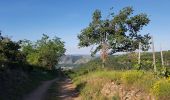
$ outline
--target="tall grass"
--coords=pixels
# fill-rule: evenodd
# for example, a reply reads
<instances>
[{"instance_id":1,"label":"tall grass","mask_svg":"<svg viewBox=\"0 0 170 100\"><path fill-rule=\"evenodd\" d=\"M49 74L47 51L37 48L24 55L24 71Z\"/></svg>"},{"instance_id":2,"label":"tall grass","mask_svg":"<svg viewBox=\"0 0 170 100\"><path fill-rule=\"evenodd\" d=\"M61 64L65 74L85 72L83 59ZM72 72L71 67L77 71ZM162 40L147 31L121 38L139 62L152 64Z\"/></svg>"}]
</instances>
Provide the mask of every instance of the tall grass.
<instances>
[{"instance_id":1,"label":"tall grass","mask_svg":"<svg viewBox=\"0 0 170 100\"><path fill-rule=\"evenodd\" d=\"M130 71L99 71L91 72L87 74L83 75L73 78L73 82L77 85L75 86L80 86L80 84L84 84L81 88L77 88L80 89L80 93L83 99L84 100L98 100L111 99L111 98L103 96L101 93L101 90L106 83L112 82L120 84L122 84L128 88L132 88L131 87L142 90L143 91L147 94L151 94L159 100L161 97L162 99L163 100L170 100L170 79L157 79L154 75L153 73L144 71L128 70Z\"/></svg>"}]
</instances>

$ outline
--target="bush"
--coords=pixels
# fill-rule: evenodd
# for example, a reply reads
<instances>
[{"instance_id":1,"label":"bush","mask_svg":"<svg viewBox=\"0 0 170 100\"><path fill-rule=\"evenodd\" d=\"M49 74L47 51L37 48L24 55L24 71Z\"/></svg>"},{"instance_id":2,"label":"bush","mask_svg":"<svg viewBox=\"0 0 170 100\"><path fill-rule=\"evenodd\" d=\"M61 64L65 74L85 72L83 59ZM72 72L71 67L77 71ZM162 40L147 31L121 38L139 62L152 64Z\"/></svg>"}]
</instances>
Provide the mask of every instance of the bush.
<instances>
[{"instance_id":1,"label":"bush","mask_svg":"<svg viewBox=\"0 0 170 100\"><path fill-rule=\"evenodd\" d=\"M161 81L157 81L153 86L151 89L151 92L155 95L157 100L169 100L170 98L170 82L169 82L166 80L159 80Z\"/></svg>"}]
</instances>

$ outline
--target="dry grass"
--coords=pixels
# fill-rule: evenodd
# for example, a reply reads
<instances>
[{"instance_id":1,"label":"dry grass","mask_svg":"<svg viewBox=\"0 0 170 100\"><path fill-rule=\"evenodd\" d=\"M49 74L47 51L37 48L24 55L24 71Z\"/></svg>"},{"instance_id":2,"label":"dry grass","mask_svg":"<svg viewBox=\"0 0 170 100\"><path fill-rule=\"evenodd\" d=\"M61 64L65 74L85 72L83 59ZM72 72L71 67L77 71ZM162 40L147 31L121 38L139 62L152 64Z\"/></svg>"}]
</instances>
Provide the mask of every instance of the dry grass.
<instances>
[{"instance_id":1,"label":"dry grass","mask_svg":"<svg viewBox=\"0 0 170 100\"><path fill-rule=\"evenodd\" d=\"M166 95L170 95L170 93L166 91L170 91L170 81L159 79L155 78L154 74L150 73L152 72L148 72L132 70L130 71L100 71L92 72L88 74L76 77L73 80L75 85L78 86L81 84L85 84L83 86L78 88L83 99L84 100L102 100L109 99L109 98L104 96L101 94L101 90L106 83L113 81L116 83L125 85L127 87L131 87L139 89L146 92L147 93L151 93L158 98L160 98L161 97L167 99L165 100L169 100L170 98L170 97ZM161 81L161 83L160 84L156 83L158 82ZM157 94L161 94L162 95L157 95ZM165 83L167 84L164 84Z\"/></svg>"}]
</instances>

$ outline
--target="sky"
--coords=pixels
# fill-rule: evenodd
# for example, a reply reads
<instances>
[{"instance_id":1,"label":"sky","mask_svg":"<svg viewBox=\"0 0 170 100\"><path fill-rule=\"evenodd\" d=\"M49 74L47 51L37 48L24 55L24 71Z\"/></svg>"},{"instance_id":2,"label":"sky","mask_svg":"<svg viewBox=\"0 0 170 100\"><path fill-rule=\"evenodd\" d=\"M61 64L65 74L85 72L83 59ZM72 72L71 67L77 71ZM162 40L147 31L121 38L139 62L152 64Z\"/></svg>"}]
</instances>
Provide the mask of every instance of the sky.
<instances>
[{"instance_id":1,"label":"sky","mask_svg":"<svg viewBox=\"0 0 170 100\"><path fill-rule=\"evenodd\" d=\"M162 45L163 50L170 50L170 44L169 46L170 40L170 0L0 0L0 30L2 31L2 35L8 36L15 41L24 39L28 39L34 41L41 38L42 34L44 33L52 37L56 36L61 38L61 40L65 41L65 48L67 49L66 54L90 54L91 47L87 48L83 48L79 49L78 46L78 42L77 36L80 32L80 31L88 26L91 20L92 14L96 9L101 9L103 18L105 18L109 12L109 8L113 7L115 12L117 12L123 8L123 7L132 6L134 10L134 14L144 13L148 14L151 21L148 26L144 27L140 33L145 34L150 33L154 38L156 51L160 51L160 45Z\"/></svg>"}]
</instances>

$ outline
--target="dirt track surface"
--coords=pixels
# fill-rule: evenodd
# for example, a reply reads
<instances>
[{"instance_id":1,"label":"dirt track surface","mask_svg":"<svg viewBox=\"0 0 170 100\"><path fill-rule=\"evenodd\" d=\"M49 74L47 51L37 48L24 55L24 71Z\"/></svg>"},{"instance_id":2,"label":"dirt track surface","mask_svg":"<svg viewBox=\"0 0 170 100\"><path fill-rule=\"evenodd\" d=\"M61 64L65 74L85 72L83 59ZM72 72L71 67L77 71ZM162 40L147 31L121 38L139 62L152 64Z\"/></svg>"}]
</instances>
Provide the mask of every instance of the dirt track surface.
<instances>
[{"instance_id":1,"label":"dirt track surface","mask_svg":"<svg viewBox=\"0 0 170 100\"><path fill-rule=\"evenodd\" d=\"M57 91L56 96L57 100L81 100L79 96L78 98L78 93L75 88L75 87L72 82L71 79L66 78L61 80L57 79L56 79L48 81L43 82L39 87L29 94L24 97L24 100L45 100L45 96L46 96L48 90L53 83L57 85L56 86L59 88L55 91Z\"/></svg>"},{"instance_id":2,"label":"dirt track surface","mask_svg":"<svg viewBox=\"0 0 170 100\"><path fill-rule=\"evenodd\" d=\"M59 79L55 79L53 80L42 82L42 83L38 88L26 96L25 95L24 100L44 100L45 95L47 91L53 82L57 81Z\"/></svg>"},{"instance_id":3,"label":"dirt track surface","mask_svg":"<svg viewBox=\"0 0 170 100\"><path fill-rule=\"evenodd\" d=\"M58 99L61 100L80 100L80 97L78 95L80 94L76 91L75 87L72 82L71 79L65 78L67 79L61 80L63 81L59 81L55 84L59 86L58 90L59 92L57 95Z\"/></svg>"}]
</instances>

